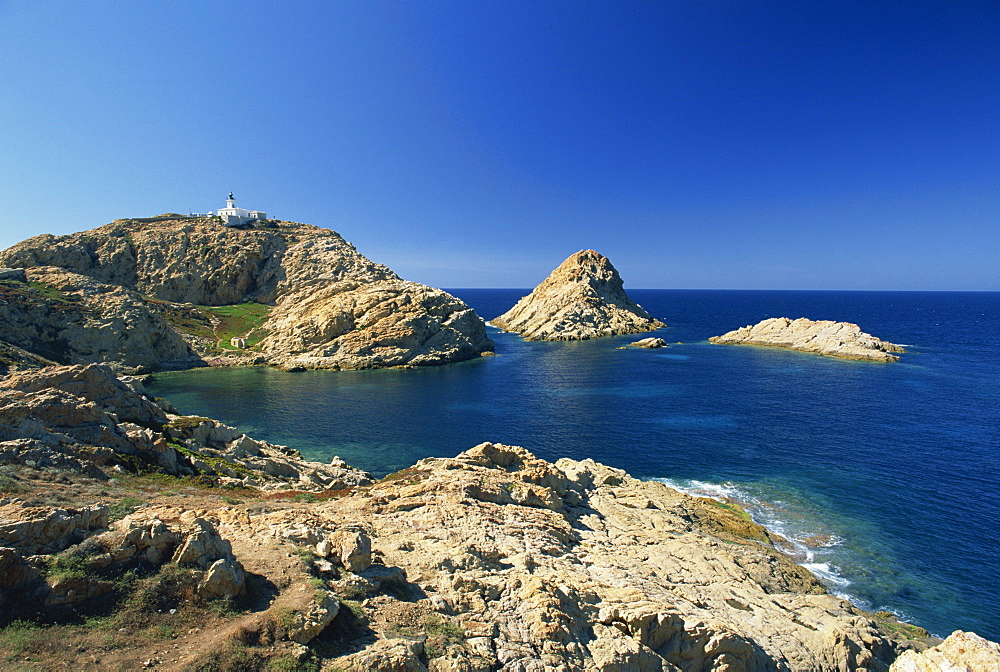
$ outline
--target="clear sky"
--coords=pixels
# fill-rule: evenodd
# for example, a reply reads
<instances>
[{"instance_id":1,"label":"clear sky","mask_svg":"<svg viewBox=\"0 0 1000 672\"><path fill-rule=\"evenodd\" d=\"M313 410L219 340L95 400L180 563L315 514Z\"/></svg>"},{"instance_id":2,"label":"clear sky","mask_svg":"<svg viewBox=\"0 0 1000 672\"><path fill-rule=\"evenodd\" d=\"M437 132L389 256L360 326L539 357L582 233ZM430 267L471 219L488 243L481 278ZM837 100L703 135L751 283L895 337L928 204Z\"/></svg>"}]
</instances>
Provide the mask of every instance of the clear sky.
<instances>
[{"instance_id":1,"label":"clear sky","mask_svg":"<svg viewBox=\"0 0 1000 672\"><path fill-rule=\"evenodd\" d=\"M410 279L442 287L531 287L578 249L593 248L609 257L632 288L707 288L1000 290L1000 2L993 0L785 2L764 0L530 1L265 2L0 0L0 249L35 234L80 232L122 217L216 209L233 190L238 206L334 229L371 257Z\"/></svg>"}]
</instances>

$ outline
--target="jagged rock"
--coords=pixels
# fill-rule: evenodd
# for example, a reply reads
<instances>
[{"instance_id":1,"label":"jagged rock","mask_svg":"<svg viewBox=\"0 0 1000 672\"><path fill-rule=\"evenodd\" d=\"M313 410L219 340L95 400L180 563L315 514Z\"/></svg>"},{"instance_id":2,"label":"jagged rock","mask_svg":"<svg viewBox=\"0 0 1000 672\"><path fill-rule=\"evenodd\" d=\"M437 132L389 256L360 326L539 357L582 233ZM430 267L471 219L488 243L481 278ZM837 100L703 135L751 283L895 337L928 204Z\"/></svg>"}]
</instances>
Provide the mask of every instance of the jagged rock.
<instances>
[{"instance_id":1,"label":"jagged rock","mask_svg":"<svg viewBox=\"0 0 1000 672\"><path fill-rule=\"evenodd\" d=\"M165 367L192 366L202 361L160 315L150 310L137 292L115 285L107 285L60 268L42 266L26 269L26 279L43 287L45 291L26 283L5 283L0 289L0 339L50 360L66 364L104 363L124 371L152 370Z\"/></svg>"},{"instance_id":2,"label":"jagged rock","mask_svg":"<svg viewBox=\"0 0 1000 672\"><path fill-rule=\"evenodd\" d=\"M333 540L334 552L341 565L351 572L356 573L363 572L372 565L372 552L371 541L368 535L362 530L341 530L335 535Z\"/></svg>"},{"instance_id":3,"label":"jagged rock","mask_svg":"<svg viewBox=\"0 0 1000 672\"><path fill-rule=\"evenodd\" d=\"M402 638L379 639L372 645L361 652L347 656L338 661L347 672L428 672L428 667L423 664L420 658L424 651L424 647L421 641Z\"/></svg>"},{"instance_id":4,"label":"jagged rock","mask_svg":"<svg viewBox=\"0 0 1000 672\"><path fill-rule=\"evenodd\" d=\"M508 331L516 332L528 340L580 340L598 337L649 331L665 326L627 296L620 275L607 258L591 250L584 250L570 256L527 296L523 298L506 313L490 321L493 325Z\"/></svg>"},{"instance_id":5,"label":"jagged rock","mask_svg":"<svg viewBox=\"0 0 1000 672\"><path fill-rule=\"evenodd\" d=\"M233 558L221 558L210 565L206 571L204 576L197 586L197 591L200 596L206 599L231 599L242 593L245 587L246 573L240 563Z\"/></svg>"},{"instance_id":6,"label":"jagged rock","mask_svg":"<svg viewBox=\"0 0 1000 672\"><path fill-rule=\"evenodd\" d=\"M287 637L291 640L303 644L310 642L333 621L340 609L340 603L336 595L326 590L319 590L306 610L297 612L291 616L291 622L287 628Z\"/></svg>"},{"instance_id":7,"label":"jagged rock","mask_svg":"<svg viewBox=\"0 0 1000 672\"><path fill-rule=\"evenodd\" d=\"M22 554L13 548L0 546L0 589L7 589L34 581L40 577L40 572L35 565L26 561Z\"/></svg>"},{"instance_id":8,"label":"jagged rock","mask_svg":"<svg viewBox=\"0 0 1000 672\"><path fill-rule=\"evenodd\" d=\"M233 559L233 555L230 542L222 538L212 524L208 521L197 517L186 532L184 541L178 548L173 557L173 561L178 564L206 569L219 559Z\"/></svg>"},{"instance_id":9,"label":"jagged rock","mask_svg":"<svg viewBox=\"0 0 1000 672\"><path fill-rule=\"evenodd\" d=\"M170 529L164 522L157 518L146 519L142 513L126 518L120 523L116 532L110 532L97 538L108 550L112 561L121 562L141 557L154 565L160 565L172 556L181 538L180 534Z\"/></svg>"},{"instance_id":10,"label":"jagged rock","mask_svg":"<svg viewBox=\"0 0 1000 672\"><path fill-rule=\"evenodd\" d=\"M88 536L106 528L108 524L108 507L99 505L74 509L67 509L29 506L17 500L0 505L0 546L13 548L25 555L55 553L80 542Z\"/></svg>"},{"instance_id":11,"label":"jagged rock","mask_svg":"<svg viewBox=\"0 0 1000 672\"><path fill-rule=\"evenodd\" d=\"M0 268L0 280L8 280L18 282L27 282L27 278L24 269L20 268Z\"/></svg>"},{"instance_id":12,"label":"jagged rock","mask_svg":"<svg viewBox=\"0 0 1000 672\"><path fill-rule=\"evenodd\" d=\"M145 424L163 424L167 419L162 410L148 398L138 394L132 386L127 385L107 368L97 365L52 367L23 374L12 374L0 381L0 388L17 390L25 393L40 392L49 388L56 388L92 402L104 412L114 414L119 421Z\"/></svg>"},{"instance_id":13,"label":"jagged rock","mask_svg":"<svg viewBox=\"0 0 1000 672\"><path fill-rule=\"evenodd\" d=\"M667 347L667 343L663 338L649 337L650 338L641 339L637 341L630 343L631 346L643 348L660 348Z\"/></svg>"},{"instance_id":14,"label":"jagged rock","mask_svg":"<svg viewBox=\"0 0 1000 672\"><path fill-rule=\"evenodd\" d=\"M171 316L179 330L191 319L211 321L189 304L212 306L252 302L276 306L262 328L269 336L259 345L244 351L248 344L243 335L230 336L230 344L241 351L213 362L271 364L284 368L359 368L436 364L467 359L494 350L481 319L463 302L439 290L403 280L385 266L371 262L333 231L287 221L246 229L226 227L212 219L168 216L143 220L119 220L91 231L65 236L35 236L0 253L0 263L28 269L28 279L39 280L86 304L88 312L100 308L104 325L118 327L94 333L79 309L23 288L22 294L33 296L37 311L20 310L6 321L0 308L0 339L58 361L104 361L118 366L150 368L194 363L188 343L208 358L219 343L189 330L184 340L168 328L163 335L161 314ZM75 326L65 326L45 313L54 309L72 314ZM144 346L157 338L162 341L154 359ZM151 297L148 311L138 293Z\"/></svg>"},{"instance_id":15,"label":"jagged rock","mask_svg":"<svg viewBox=\"0 0 1000 672\"><path fill-rule=\"evenodd\" d=\"M286 369L300 368L307 369L327 368L358 369L406 365L414 366L438 364L473 358L495 347L487 335L484 322L466 304L443 291L415 283L398 280L371 282L344 281L320 287L310 287L289 297L274 310L266 326L271 332L260 345L270 360Z\"/></svg>"},{"instance_id":16,"label":"jagged rock","mask_svg":"<svg viewBox=\"0 0 1000 672\"><path fill-rule=\"evenodd\" d=\"M739 513L708 500L686 496L657 482L644 482L589 460L548 463L517 447L485 443L453 458L429 458L414 465L405 480L383 482L309 509L309 529L366 529L377 542L383 566L403 570L416 591L428 595L421 608L461 620L466 638L456 638L429 663L437 669L579 669L610 670L867 669L885 671L896 654L895 645L880 632L874 620L845 601L827 594L816 578L775 549L766 531ZM340 661L376 670L396 659L389 632L379 642ZM290 512L275 512L253 522L260 532L297 520ZM370 594L362 572L332 582L351 593Z\"/></svg>"},{"instance_id":17,"label":"jagged rock","mask_svg":"<svg viewBox=\"0 0 1000 672\"><path fill-rule=\"evenodd\" d=\"M849 359L891 362L900 359L895 353L905 352L903 347L877 338L860 330L857 324L825 320L815 321L804 318L793 320L786 318L768 318L755 325L749 325L716 337L709 338L710 342L718 344L738 344L779 347Z\"/></svg>"},{"instance_id":18,"label":"jagged rock","mask_svg":"<svg viewBox=\"0 0 1000 672\"><path fill-rule=\"evenodd\" d=\"M53 361L1 340L0 341L0 377L10 372L29 369L35 369L56 364Z\"/></svg>"},{"instance_id":19,"label":"jagged rock","mask_svg":"<svg viewBox=\"0 0 1000 672\"><path fill-rule=\"evenodd\" d=\"M1000 669L1000 644L985 639L972 632L955 631L940 644L919 653L915 651L906 651L890 666L890 672L995 672Z\"/></svg>"},{"instance_id":20,"label":"jagged rock","mask_svg":"<svg viewBox=\"0 0 1000 672\"><path fill-rule=\"evenodd\" d=\"M114 582L84 578L62 578L50 584L49 591L44 600L43 604L47 607L72 605L110 592L116 588Z\"/></svg>"}]
</instances>

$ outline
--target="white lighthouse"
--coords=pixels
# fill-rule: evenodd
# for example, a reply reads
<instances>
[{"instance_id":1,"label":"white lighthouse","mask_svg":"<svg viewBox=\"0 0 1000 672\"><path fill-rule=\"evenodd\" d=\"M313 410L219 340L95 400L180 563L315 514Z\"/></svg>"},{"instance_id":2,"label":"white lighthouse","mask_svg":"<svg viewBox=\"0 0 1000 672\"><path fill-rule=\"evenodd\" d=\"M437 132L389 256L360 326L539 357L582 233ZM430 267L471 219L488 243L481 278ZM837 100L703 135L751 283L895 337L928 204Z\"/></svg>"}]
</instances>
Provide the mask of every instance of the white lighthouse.
<instances>
[{"instance_id":1,"label":"white lighthouse","mask_svg":"<svg viewBox=\"0 0 1000 672\"><path fill-rule=\"evenodd\" d=\"M220 209L216 212L216 216L220 217L224 225L229 226L237 226L248 223L253 220L263 220L267 218L265 212L261 211L251 211L235 207L234 193L230 192L226 202L226 207Z\"/></svg>"}]
</instances>

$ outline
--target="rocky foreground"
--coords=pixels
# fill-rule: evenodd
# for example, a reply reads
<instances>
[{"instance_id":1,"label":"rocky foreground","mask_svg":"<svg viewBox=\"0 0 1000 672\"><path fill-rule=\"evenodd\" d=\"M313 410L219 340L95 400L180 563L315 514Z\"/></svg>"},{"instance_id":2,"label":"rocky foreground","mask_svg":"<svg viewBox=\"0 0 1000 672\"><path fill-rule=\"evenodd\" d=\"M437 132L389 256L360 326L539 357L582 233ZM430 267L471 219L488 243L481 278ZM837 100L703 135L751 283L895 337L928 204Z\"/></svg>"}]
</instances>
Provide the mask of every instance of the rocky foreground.
<instances>
[{"instance_id":1,"label":"rocky foreground","mask_svg":"<svg viewBox=\"0 0 1000 672\"><path fill-rule=\"evenodd\" d=\"M793 320L786 318L770 318L753 325L749 325L716 337L709 338L710 342L718 344L734 344L779 347L847 359L892 362L900 359L895 353L905 352L903 347L877 338L862 331L857 324L825 320L815 321L804 318Z\"/></svg>"},{"instance_id":2,"label":"rocky foreground","mask_svg":"<svg viewBox=\"0 0 1000 672\"><path fill-rule=\"evenodd\" d=\"M903 650L927 648L926 633L830 596L814 577L776 549L777 540L734 505L690 496L588 460L542 461L523 448L485 443L452 458L427 459L377 482L335 459L332 464L310 463L286 448L257 441L209 419L178 415L166 401L150 399L135 380L122 381L104 366L72 366L9 374L0 386L0 508L0 660L32 661L32 669L92 669L583 670L887 670Z\"/></svg>"},{"instance_id":3,"label":"rocky foreground","mask_svg":"<svg viewBox=\"0 0 1000 672\"><path fill-rule=\"evenodd\" d=\"M490 321L493 325L508 331L518 333L527 340L583 340L600 337L650 331L665 326L627 296L620 275L608 259L592 250L583 250L570 256L527 296L520 299L516 305L504 314Z\"/></svg>"},{"instance_id":4,"label":"rocky foreground","mask_svg":"<svg viewBox=\"0 0 1000 672\"><path fill-rule=\"evenodd\" d=\"M288 369L307 368L349 369L436 364L467 359L494 350L482 320L462 301L440 290L403 280L385 266L369 261L333 230L289 222L268 220L243 228L225 227L214 218L165 215L146 219L125 219L85 232L65 236L39 235L0 252L0 270L0 341L60 364L105 363L126 374L202 364L266 364ZM0 366L12 364L0 344Z\"/></svg>"}]
</instances>

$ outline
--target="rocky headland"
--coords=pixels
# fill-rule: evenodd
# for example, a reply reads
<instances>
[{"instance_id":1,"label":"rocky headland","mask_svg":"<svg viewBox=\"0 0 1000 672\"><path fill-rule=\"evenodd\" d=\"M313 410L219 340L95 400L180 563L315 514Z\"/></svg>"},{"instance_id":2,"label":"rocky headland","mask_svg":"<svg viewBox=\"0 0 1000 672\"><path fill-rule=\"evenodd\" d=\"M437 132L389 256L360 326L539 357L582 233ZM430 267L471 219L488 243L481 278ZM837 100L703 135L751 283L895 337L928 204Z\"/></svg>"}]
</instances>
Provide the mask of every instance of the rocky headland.
<instances>
[{"instance_id":1,"label":"rocky headland","mask_svg":"<svg viewBox=\"0 0 1000 672\"><path fill-rule=\"evenodd\" d=\"M815 321L804 318L793 320L786 318L768 318L755 325L749 325L716 337L709 338L710 342L718 344L734 344L778 347L848 359L892 362L900 359L896 353L905 352L903 347L877 338L862 331L857 324L825 320Z\"/></svg>"},{"instance_id":2,"label":"rocky headland","mask_svg":"<svg viewBox=\"0 0 1000 672\"><path fill-rule=\"evenodd\" d=\"M368 260L334 231L292 222L267 220L243 227L226 227L212 217L186 217L170 214L152 218L125 219L85 232L63 236L43 235L28 239L0 253L0 265L10 269L0 275L0 341L61 364L105 363L127 373L198 364L266 364L287 368L363 368L436 364L468 359L493 350L482 320L462 301L440 290L403 280L386 267Z\"/></svg>"},{"instance_id":3,"label":"rocky headland","mask_svg":"<svg viewBox=\"0 0 1000 672\"><path fill-rule=\"evenodd\" d=\"M779 541L734 504L690 496L589 460L542 461L523 448L485 443L452 458L429 458L379 481L334 459L330 464L309 462L287 448L254 439L210 419L180 415L168 402L150 398L136 379L117 377L107 366L54 366L6 375L0 386L0 572L0 656L26 656L40 669L193 669L213 659L220 669L263 670L283 659L290 669L388 670L887 670L901 651L933 644L921 630L858 609L828 593L814 577L778 550ZM30 630L30 643L14 637Z\"/></svg>"},{"instance_id":4,"label":"rocky headland","mask_svg":"<svg viewBox=\"0 0 1000 672\"><path fill-rule=\"evenodd\" d=\"M626 295L620 275L608 259L592 250L583 250L570 256L527 296L523 297L508 311L489 323L507 331L518 333L527 340L583 340L593 338L650 331L665 326Z\"/></svg>"}]
</instances>

